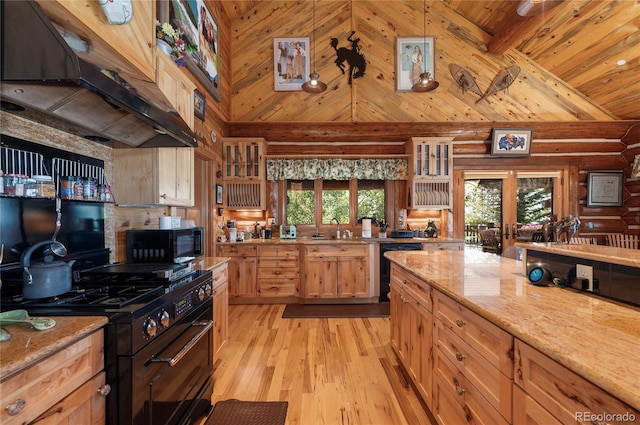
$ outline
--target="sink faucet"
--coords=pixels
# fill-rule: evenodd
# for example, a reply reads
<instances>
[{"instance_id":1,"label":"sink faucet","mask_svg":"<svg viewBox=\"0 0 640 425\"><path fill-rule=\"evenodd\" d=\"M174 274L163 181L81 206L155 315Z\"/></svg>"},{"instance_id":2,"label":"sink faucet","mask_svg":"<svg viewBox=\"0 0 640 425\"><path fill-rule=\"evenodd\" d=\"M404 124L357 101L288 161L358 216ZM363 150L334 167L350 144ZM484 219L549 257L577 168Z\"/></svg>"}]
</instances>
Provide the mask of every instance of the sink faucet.
<instances>
[{"instance_id":1,"label":"sink faucet","mask_svg":"<svg viewBox=\"0 0 640 425\"><path fill-rule=\"evenodd\" d=\"M335 218L332 218L330 223L333 223L335 220L335 222L337 225L337 229L336 238L340 239L340 224L337 218L333 217Z\"/></svg>"}]
</instances>

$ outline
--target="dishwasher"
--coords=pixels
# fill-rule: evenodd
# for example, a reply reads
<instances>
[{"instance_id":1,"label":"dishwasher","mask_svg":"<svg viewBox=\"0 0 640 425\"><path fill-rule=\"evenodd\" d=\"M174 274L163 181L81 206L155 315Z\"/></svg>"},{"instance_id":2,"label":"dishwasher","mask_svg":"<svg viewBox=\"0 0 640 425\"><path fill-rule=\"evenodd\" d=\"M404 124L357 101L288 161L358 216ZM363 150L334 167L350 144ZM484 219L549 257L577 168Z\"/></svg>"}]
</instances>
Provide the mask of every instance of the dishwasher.
<instances>
[{"instance_id":1,"label":"dishwasher","mask_svg":"<svg viewBox=\"0 0 640 425\"><path fill-rule=\"evenodd\" d=\"M385 252L392 251L417 251L422 249L422 244L418 242L402 242L398 243L380 243L380 268L379 272L380 278L380 291L379 302L390 302L388 295L390 290L390 262L384 255Z\"/></svg>"}]
</instances>

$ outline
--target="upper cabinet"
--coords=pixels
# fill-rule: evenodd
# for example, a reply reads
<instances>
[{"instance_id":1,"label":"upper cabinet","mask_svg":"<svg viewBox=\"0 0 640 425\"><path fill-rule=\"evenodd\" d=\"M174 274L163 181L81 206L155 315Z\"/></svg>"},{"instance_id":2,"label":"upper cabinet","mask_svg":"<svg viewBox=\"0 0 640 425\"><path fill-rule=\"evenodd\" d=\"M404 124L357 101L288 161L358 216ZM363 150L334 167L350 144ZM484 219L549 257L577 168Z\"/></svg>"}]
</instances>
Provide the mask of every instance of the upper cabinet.
<instances>
[{"instance_id":1,"label":"upper cabinet","mask_svg":"<svg viewBox=\"0 0 640 425\"><path fill-rule=\"evenodd\" d=\"M223 166L226 207L230 209L259 209L264 210L266 206L266 177L264 153L266 142L261 138L225 138L223 142Z\"/></svg>"},{"instance_id":2,"label":"upper cabinet","mask_svg":"<svg viewBox=\"0 0 640 425\"><path fill-rule=\"evenodd\" d=\"M196 87L189 77L179 68L173 60L157 48L156 62L156 81L159 88L163 93L176 111L183 119L190 129L194 130L194 91Z\"/></svg>"},{"instance_id":3,"label":"upper cabinet","mask_svg":"<svg viewBox=\"0 0 640 425\"><path fill-rule=\"evenodd\" d=\"M416 137L410 139L407 144L407 151L410 155L409 166L408 203L409 208L420 209L450 209L452 204L453 145L451 137Z\"/></svg>"},{"instance_id":4,"label":"upper cabinet","mask_svg":"<svg viewBox=\"0 0 640 425\"><path fill-rule=\"evenodd\" d=\"M150 82L155 81L155 59L153 46L155 46L155 1L132 1L132 18L128 23L121 25L110 25L98 1L92 0L76 0L72 1L52 0L39 0L38 4L51 20L84 39L90 46L89 52L78 54L82 59L97 65L117 72L132 84L131 78L136 77Z\"/></svg>"},{"instance_id":5,"label":"upper cabinet","mask_svg":"<svg viewBox=\"0 0 640 425\"><path fill-rule=\"evenodd\" d=\"M171 206L194 206L194 152L192 148L139 148L135 149L113 149L116 180L114 195L116 202L121 205L126 204L157 204Z\"/></svg>"}]
</instances>

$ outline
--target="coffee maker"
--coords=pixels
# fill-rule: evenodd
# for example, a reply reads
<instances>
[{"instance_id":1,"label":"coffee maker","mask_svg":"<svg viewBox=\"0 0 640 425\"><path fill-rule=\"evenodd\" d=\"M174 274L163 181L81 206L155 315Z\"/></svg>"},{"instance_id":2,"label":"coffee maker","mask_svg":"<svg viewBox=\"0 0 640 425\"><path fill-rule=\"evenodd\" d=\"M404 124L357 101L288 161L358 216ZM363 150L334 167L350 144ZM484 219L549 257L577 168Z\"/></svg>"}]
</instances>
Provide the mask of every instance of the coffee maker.
<instances>
[{"instance_id":1,"label":"coffee maker","mask_svg":"<svg viewBox=\"0 0 640 425\"><path fill-rule=\"evenodd\" d=\"M281 224L280 229L280 238L283 239L296 239L296 227L293 225L286 226Z\"/></svg>"}]
</instances>

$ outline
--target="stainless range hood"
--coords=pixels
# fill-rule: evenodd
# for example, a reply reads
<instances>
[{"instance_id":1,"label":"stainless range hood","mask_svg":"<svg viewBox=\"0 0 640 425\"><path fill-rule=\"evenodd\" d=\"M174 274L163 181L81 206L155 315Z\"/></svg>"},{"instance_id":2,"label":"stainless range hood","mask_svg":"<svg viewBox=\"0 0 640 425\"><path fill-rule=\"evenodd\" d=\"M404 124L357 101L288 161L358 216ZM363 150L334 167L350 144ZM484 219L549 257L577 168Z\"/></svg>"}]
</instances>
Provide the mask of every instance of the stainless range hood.
<instances>
[{"instance_id":1,"label":"stainless range hood","mask_svg":"<svg viewBox=\"0 0 640 425\"><path fill-rule=\"evenodd\" d=\"M86 136L98 136L134 147L156 147L160 146L193 147L197 145L194 134L175 111L162 108L139 95L136 90L114 73L83 60L65 41L49 19L34 1L3 1L1 2L2 28L1 96L3 105L14 104L49 115L83 129L87 130ZM155 85L149 83L144 90Z\"/></svg>"}]
</instances>

